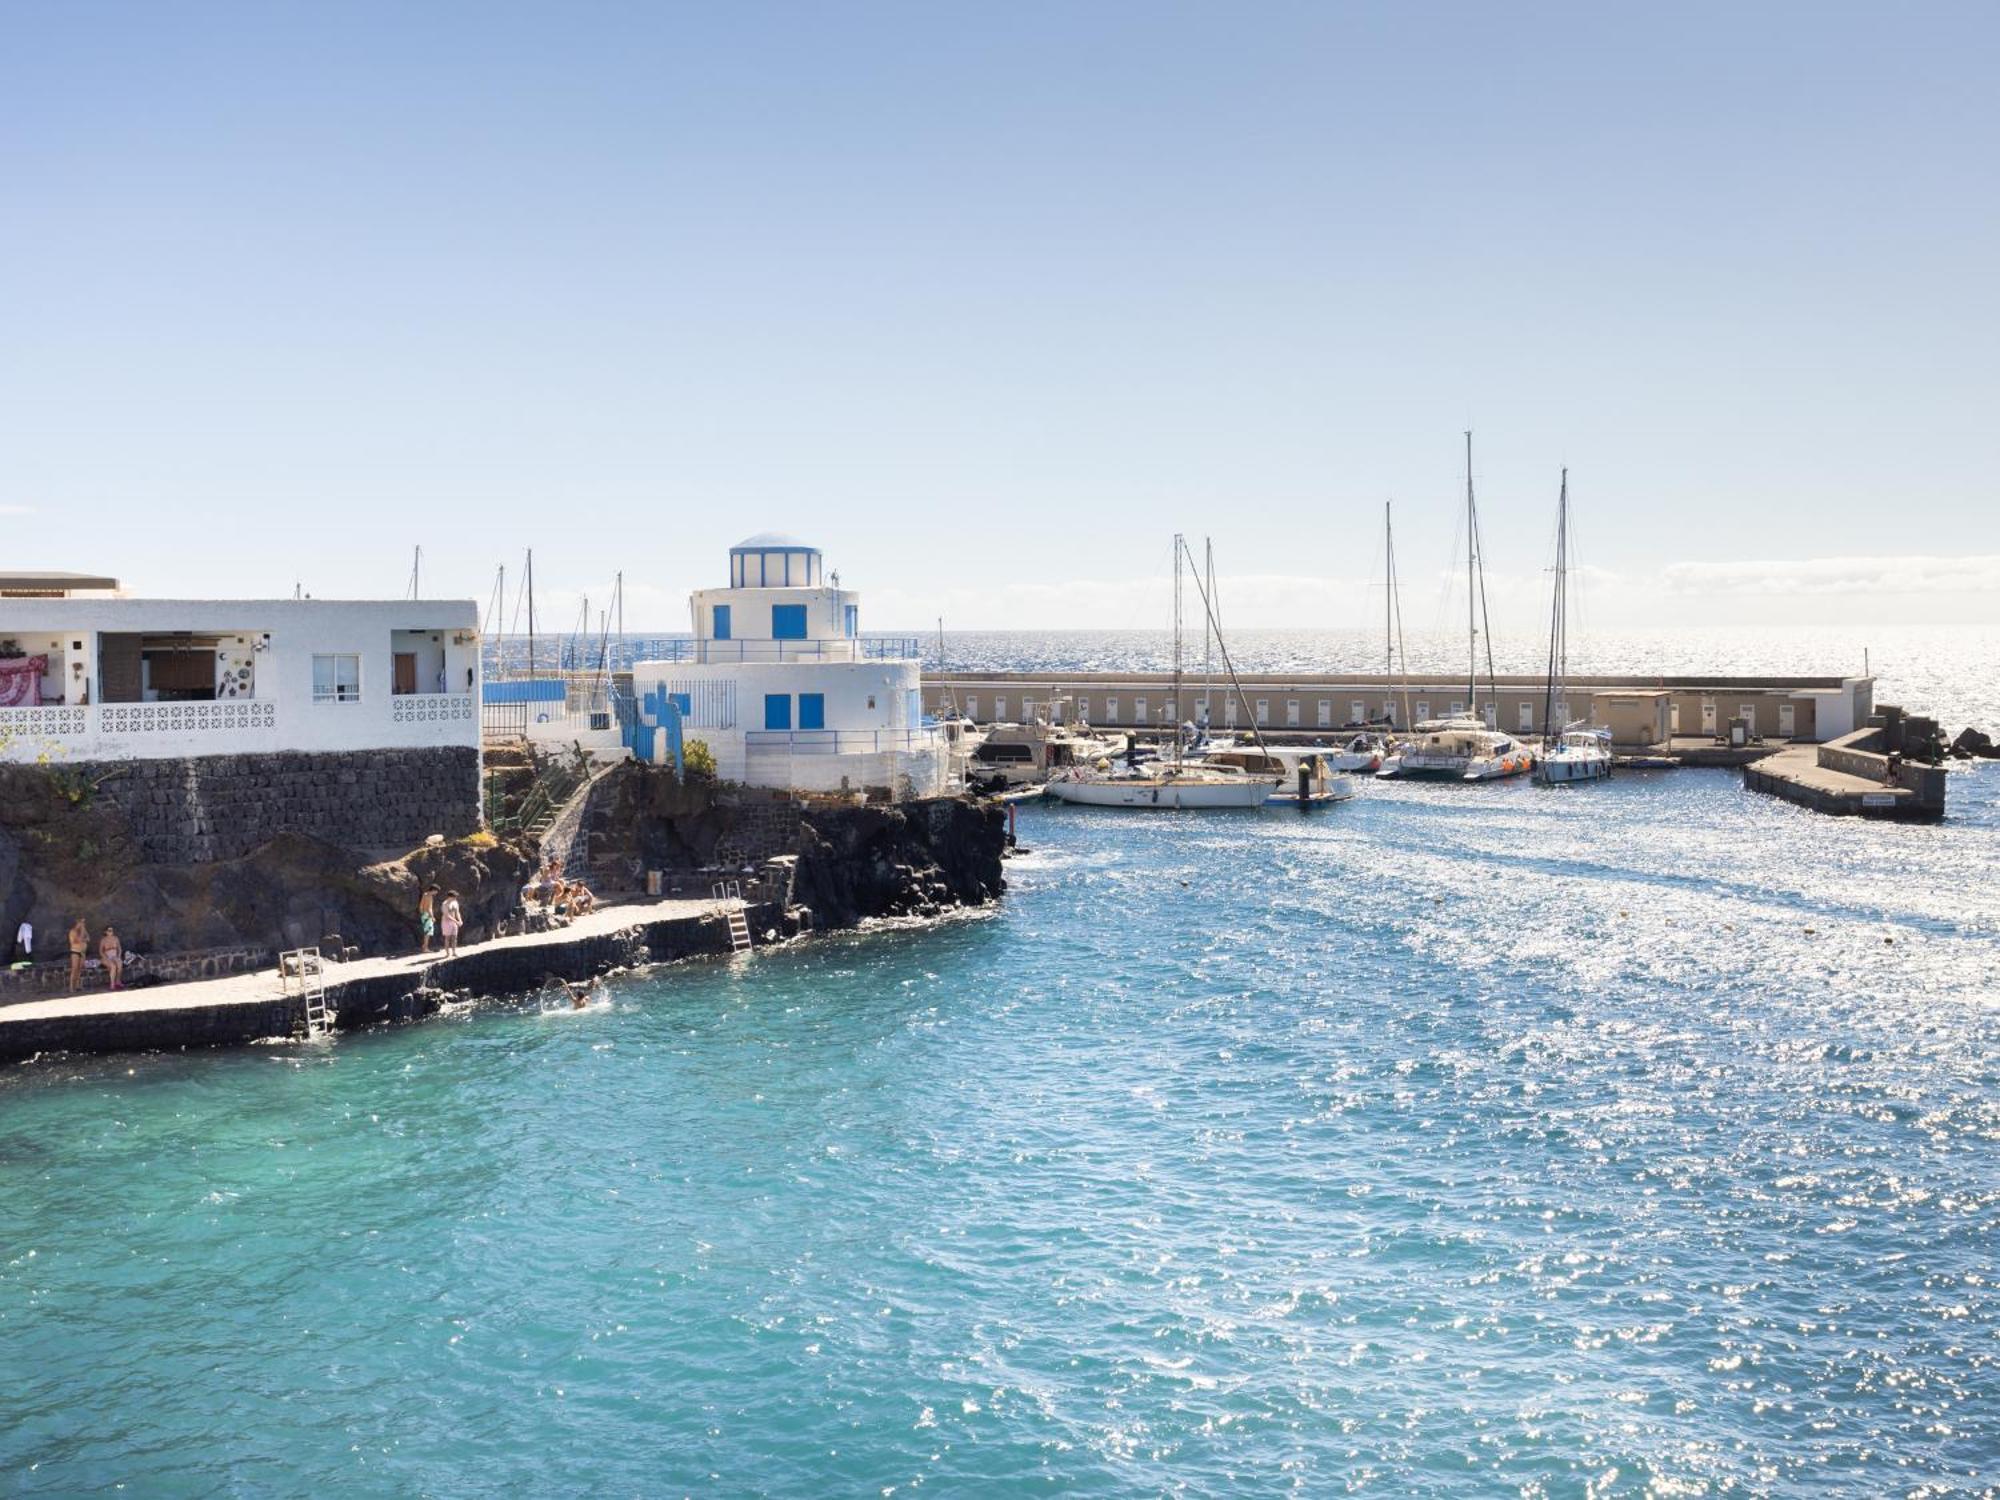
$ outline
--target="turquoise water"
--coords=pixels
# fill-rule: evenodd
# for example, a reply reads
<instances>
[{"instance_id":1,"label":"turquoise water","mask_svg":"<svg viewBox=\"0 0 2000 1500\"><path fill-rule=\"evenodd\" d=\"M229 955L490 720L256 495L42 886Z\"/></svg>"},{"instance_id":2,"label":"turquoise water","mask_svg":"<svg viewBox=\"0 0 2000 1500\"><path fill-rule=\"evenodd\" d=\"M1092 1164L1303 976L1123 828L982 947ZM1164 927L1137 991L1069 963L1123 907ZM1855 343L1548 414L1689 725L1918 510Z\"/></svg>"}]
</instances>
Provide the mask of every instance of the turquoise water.
<instances>
[{"instance_id":1,"label":"turquoise water","mask_svg":"<svg viewBox=\"0 0 2000 1500\"><path fill-rule=\"evenodd\" d=\"M2000 1117L2000 767L1954 779L1955 825L1901 829L1819 818L1744 793L1728 773L1630 775L1598 788L1370 786L1361 801L1317 814L1143 816L1027 809L1011 893L997 914L626 976L607 1009L548 1018L506 1002L317 1047L31 1064L0 1081L0 1472L18 1493L253 1494L721 1493L1662 1494L1945 1493L1994 1485Z\"/></svg>"}]
</instances>

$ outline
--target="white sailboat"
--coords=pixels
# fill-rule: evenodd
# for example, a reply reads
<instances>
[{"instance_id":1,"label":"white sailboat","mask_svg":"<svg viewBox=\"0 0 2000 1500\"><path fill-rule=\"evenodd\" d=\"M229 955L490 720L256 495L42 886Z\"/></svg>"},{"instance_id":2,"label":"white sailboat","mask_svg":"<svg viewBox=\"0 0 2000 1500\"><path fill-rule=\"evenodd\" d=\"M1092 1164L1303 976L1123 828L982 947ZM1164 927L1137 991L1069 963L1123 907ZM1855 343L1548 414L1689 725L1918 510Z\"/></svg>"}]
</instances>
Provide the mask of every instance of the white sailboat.
<instances>
[{"instance_id":1,"label":"white sailboat","mask_svg":"<svg viewBox=\"0 0 2000 1500\"><path fill-rule=\"evenodd\" d=\"M1581 720L1569 721L1566 689L1568 532L1567 468L1561 478L1547 682L1542 722L1542 749L1535 775L1542 784L1562 784L1605 779L1611 774L1613 759L1607 733L1590 728Z\"/></svg>"},{"instance_id":2,"label":"white sailboat","mask_svg":"<svg viewBox=\"0 0 2000 1500\"><path fill-rule=\"evenodd\" d=\"M1465 433L1466 463L1466 524L1469 650L1467 713L1462 716L1425 722L1414 726L1415 732L1379 769L1377 777L1484 782L1532 772L1536 757L1532 747L1490 725L1480 716L1477 692L1479 643L1484 610L1483 568L1472 473L1471 431ZM1486 631L1489 689L1494 681L1489 627Z\"/></svg>"},{"instance_id":3,"label":"white sailboat","mask_svg":"<svg viewBox=\"0 0 2000 1500\"><path fill-rule=\"evenodd\" d=\"M1261 807L1281 785L1277 774L1256 773L1184 760L1183 735L1175 732L1169 759L1122 771L1113 770L1109 762L1070 768L1050 777L1046 795L1062 802L1095 807L1153 810L1246 809ZM1174 639L1172 703L1177 714L1183 699L1183 559L1192 568L1182 535L1174 535ZM1213 604L1197 576L1209 625L1214 626ZM1225 667L1229 668L1227 650L1217 635ZM1240 694L1231 669L1232 686Z\"/></svg>"}]
</instances>

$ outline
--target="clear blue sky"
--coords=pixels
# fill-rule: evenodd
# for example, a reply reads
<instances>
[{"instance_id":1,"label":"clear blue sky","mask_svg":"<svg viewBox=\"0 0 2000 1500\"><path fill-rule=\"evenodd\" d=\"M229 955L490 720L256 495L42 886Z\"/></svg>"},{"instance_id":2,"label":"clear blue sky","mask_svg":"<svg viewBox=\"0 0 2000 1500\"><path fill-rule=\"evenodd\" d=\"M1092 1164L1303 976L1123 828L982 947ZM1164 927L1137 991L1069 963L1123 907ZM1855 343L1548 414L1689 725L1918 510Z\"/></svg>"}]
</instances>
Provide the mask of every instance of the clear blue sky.
<instances>
[{"instance_id":1,"label":"clear blue sky","mask_svg":"<svg viewBox=\"0 0 2000 1500\"><path fill-rule=\"evenodd\" d=\"M110 569L147 594L398 594L421 542L429 592L481 598L530 543L551 595L628 574L635 624L682 626L686 588L719 581L728 542L766 527L809 533L872 599L871 624L1095 624L1145 603L1173 530L1213 534L1245 622L1319 624L1362 618L1384 497L1397 498L1404 570L1425 590L1452 558L1461 428L1473 425L1491 564L1527 606L1545 558L1557 468L1569 463L1601 618L1684 605L1724 619L1903 611L1924 590L1947 617L2000 618L2000 5L1965 5L473 4L6 4L0 3L0 501L8 565Z\"/></svg>"}]
</instances>

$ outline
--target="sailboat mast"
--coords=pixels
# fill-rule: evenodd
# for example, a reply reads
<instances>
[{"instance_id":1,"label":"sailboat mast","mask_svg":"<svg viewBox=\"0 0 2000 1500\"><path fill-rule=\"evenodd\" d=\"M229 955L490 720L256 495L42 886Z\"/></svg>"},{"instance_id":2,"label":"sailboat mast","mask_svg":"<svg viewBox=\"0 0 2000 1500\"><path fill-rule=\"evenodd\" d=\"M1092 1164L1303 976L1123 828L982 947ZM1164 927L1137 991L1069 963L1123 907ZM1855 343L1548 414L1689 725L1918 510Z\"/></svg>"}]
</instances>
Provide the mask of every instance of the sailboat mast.
<instances>
[{"instance_id":1,"label":"sailboat mast","mask_svg":"<svg viewBox=\"0 0 2000 1500\"><path fill-rule=\"evenodd\" d=\"M526 572L526 582L528 625L528 675L531 680L536 676L534 587L532 547L527 551Z\"/></svg>"},{"instance_id":2,"label":"sailboat mast","mask_svg":"<svg viewBox=\"0 0 2000 1500\"><path fill-rule=\"evenodd\" d=\"M1394 578L1392 502L1385 500L1385 682L1394 673L1394 653L1393 620L1395 582Z\"/></svg>"},{"instance_id":3,"label":"sailboat mast","mask_svg":"<svg viewBox=\"0 0 2000 1500\"><path fill-rule=\"evenodd\" d=\"M1207 619L1206 607L1204 613L1204 687L1202 711L1202 726L1205 731L1212 725L1213 654L1214 632ZM1214 566L1212 537L1205 537L1205 573L1208 592L1212 594L1214 590Z\"/></svg>"},{"instance_id":4,"label":"sailboat mast","mask_svg":"<svg viewBox=\"0 0 2000 1500\"><path fill-rule=\"evenodd\" d=\"M1477 532L1472 470L1472 433L1467 429L1464 434L1466 465L1466 517L1468 592L1468 640L1469 658L1468 687L1468 715L1477 717L1477 593L1475 581L1477 558Z\"/></svg>"},{"instance_id":5,"label":"sailboat mast","mask_svg":"<svg viewBox=\"0 0 2000 1500\"><path fill-rule=\"evenodd\" d=\"M1178 771L1181 763L1180 715L1182 687L1183 611L1183 555L1186 550L1184 535L1175 533L1173 550L1173 625L1174 629L1171 710L1173 745L1173 764Z\"/></svg>"}]
</instances>

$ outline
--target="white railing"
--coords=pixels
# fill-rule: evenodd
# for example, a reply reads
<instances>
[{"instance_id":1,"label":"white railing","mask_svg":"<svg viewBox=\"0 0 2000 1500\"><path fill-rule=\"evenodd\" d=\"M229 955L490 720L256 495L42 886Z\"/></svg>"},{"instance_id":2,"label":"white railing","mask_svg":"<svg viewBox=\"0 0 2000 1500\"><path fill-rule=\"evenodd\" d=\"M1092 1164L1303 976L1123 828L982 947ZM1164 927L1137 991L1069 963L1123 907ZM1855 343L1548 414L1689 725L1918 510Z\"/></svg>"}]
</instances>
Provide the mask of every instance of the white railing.
<instances>
[{"instance_id":1,"label":"white railing","mask_svg":"<svg viewBox=\"0 0 2000 1500\"><path fill-rule=\"evenodd\" d=\"M84 736L88 731L88 707L81 705L42 705L0 708L0 739L19 738L26 740L57 740Z\"/></svg>"},{"instance_id":2,"label":"white railing","mask_svg":"<svg viewBox=\"0 0 2000 1500\"><path fill-rule=\"evenodd\" d=\"M392 696L392 721L399 724L469 721L475 716L474 701L470 694L409 693Z\"/></svg>"},{"instance_id":3,"label":"white railing","mask_svg":"<svg viewBox=\"0 0 2000 1500\"><path fill-rule=\"evenodd\" d=\"M223 733L276 728L276 704L270 700L236 700L98 704L98 732L107 735L158 733Z\"/></svg>"},{"instance_id":4,"label":"white railing","mask_svg":"<svg viewBox=\"0 0 2000 1500\"><path fill-rule=\"evenodd\" d=\"M865 731L814 730L792 731L752 731L744 734L746 752L751 754L835 755L875 753L887 751L915 752L929 750L938 744L941 734L934 726L917 729L892 729Z\"/></svg>"}]
</instances>

